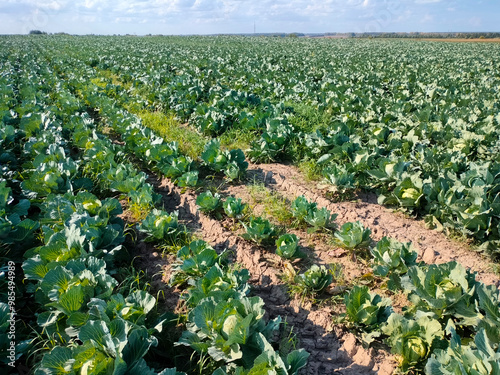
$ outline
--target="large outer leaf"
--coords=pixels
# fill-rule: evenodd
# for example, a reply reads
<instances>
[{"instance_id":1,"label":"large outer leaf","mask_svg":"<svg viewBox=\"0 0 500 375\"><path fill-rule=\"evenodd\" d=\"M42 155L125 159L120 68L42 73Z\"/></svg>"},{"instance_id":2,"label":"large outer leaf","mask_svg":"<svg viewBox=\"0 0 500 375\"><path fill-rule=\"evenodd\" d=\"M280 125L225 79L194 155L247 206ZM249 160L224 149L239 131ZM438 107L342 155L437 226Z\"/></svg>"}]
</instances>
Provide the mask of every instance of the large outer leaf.
<instances>
[{"instance_id":1,"label":"large outer leaf","mask_svg":"<svg viewBox=\"0 0 500 375\"><path fill-rule=\"evenodd\" d=\"M55 347L49 354L45 354L41 362L40 367L36 372L36 374L59 375L64 375L66 374L70 375L75 373L73 370L73 365L75 361L73 358L73 353L71 349L66 347Z\"/></svg>"},{"instance_id":2,"label":"large outer leaf","mask_svg":"<svg viewBox=\"0 0 500 375\"><path fill-rule=\"evenodd\" d=\"M128 342L125 346L122 353L124 361L131 367L140 361L148 351L151 346L157 346L157 341L154 336L150 336L146 328L142 327L133 330L128 337Z\"/></svg>"},{"instance_id":3,"label":"large outer leaf","mask_svg":"<svg viewBox=\"0 0 500 375\"><path fill-rule=\"evenodd\" d=\"M36 254L36 256L25 261L22 266L26 278L35 280L42 281L48 271L48 269L45 262L43 262L40 256Z\"/></svg>"},{"instance_id":4,"label":"large outer leaf","mask_svg":"<svg viewBox=\"0 0 500 375\"><path fill-rule=\"evenodd\" d=\"M90 341L96 345L108 355L108 356L115 357L117 356L116 348L109 330L105 322L101 321L88 321L85 325L81 327L80 331L78 336L81 341Z\"/></svg>"}]
</instances>

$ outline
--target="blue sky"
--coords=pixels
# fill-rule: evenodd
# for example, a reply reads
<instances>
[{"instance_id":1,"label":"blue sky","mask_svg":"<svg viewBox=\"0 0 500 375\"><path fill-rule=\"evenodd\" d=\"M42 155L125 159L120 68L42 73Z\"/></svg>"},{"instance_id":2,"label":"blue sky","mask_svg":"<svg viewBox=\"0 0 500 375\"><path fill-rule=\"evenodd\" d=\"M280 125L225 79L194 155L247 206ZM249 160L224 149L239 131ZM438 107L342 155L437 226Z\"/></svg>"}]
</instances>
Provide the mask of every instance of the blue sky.
<instances>
[{"instance_id":1,"label":"blue sky","mask_svg":"<svg viewBox=\"0 0 500 375\"><path fill-rule=\"evenodd\" d=\"M26 33L35 29L50 32L66 32L74 34L180 34L253 33L255 23L257 32L369 32L418 31L423 32L436 31L440 32L455 31L500 31L498 20L500 16L500 0L485 0L479 1L457 0L316 0L309 1L297 0L140 0L72 0L2 0L0 4L0 34L13 34Z\"/></svg>"}]
</instances>

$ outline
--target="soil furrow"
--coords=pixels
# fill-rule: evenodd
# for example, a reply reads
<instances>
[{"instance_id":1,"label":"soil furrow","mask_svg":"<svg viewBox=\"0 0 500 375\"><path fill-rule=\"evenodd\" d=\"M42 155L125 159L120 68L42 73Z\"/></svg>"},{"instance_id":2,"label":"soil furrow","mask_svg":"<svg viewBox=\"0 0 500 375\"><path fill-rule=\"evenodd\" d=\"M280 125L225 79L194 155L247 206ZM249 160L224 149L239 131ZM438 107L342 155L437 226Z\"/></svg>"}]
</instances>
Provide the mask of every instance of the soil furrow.
<instances>
[{"instance_id":1,"label":"soil furrow","mask_svg":"<svg viewBox=\"0 0 500 375\"><path fill-rule=\"evenodd\" d=\"M188 226L199 230L201 237L217 249L227 249L233 253L233 260L249 270L251 277L252 293L262 298L266 304L265 308L269 319L279 316L293 327L299 341L299 345L311 354L304 374L310 375L329 374L392 374L394 367L393 357L384 351L367 350L361 347L352 334L348 333L333 325L333 311L331 307L318 308L301 305L300 301L290 298L286 292L286 288L278 277L280 271L271 265L282 263L282 258L244 240L222 226L220 222L198 212L196 204L196 194L189 192L181 193L179 189L168 180L164 179L159 187L158 192L163 193L165 210L179 210L179 219L186 222ZM165 265L165 274L169 273L168 269L169 265Z\"/></svg>"}]
</instances>

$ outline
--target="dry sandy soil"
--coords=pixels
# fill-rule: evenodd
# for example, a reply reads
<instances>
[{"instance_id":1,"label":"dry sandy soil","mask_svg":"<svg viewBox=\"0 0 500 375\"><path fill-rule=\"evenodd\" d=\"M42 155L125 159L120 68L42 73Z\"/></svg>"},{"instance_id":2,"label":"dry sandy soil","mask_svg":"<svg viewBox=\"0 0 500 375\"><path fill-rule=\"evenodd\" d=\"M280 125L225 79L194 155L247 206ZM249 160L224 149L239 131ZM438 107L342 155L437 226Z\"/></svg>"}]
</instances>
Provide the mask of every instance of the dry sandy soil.
<instances>
[{"instance_id":1,"label":"dry sandy soil","mask_svg":"<svg viewBox=\"0 0 500 375\"><path fill-rule=\"evenodd\" d=\"M268 319L279 315L295 328L299 346L311 353L307 367L302 373L309 375L332 374L392 374L396 366L393 356L382 348L364 349L355 336L334 322L333 318L343 311L343 303L323 303L313 305L290 297L280 276L288 266L280 257L241 238L228 222L215 220L199 212L196 205L196 193L191 191L182 192L168 180L150 180L163 196L164 209L171 211L176 209L179 213L179 219L218 250L229 249L233 255L233 260L249 270L251 275L252 293L265 300ZM319 208L324 207L338 214L337 223L341 225L346 222L359 220L366 226L372 229L372 239L379 240L385 235L403 242L411 241L423 260L428 263L439 263L454 260L478 273L477 279L489 284L498 283L498 277L488 269L489 261L477 253L472 252L465 244L450 240L444 234L427 229L421 221L415 221L376 203L376 196L368 194L355 202L332 203L314 184L307 183L296 168L280 164L267 164L249 166L247 185L252 181L257 181L291 201L302 194L310 201L316 202ZM308 255L305 264L341 264L344 272L344 282L361 278L370 271L369 265L359 261L353 262L349 254L331 244L320 234L308 234L304 231L289 229L299 236L301 249ZM144 245L142 267L148 268L149 274L157 274L161 266L163 276L155 279L155 287L163 290L167 298L167 308L174 310L177 306L180 290L172 290L166 285L170 272L170 266L173 256L162 256ZM224 195L233 195L246 201L250 199L246 184L234 185L222 185L220 192ZM329 290L330 294L335 294L338 289L338 285ZM304 266L294 264L297 269Z\"/></svg>"}]
</instances>

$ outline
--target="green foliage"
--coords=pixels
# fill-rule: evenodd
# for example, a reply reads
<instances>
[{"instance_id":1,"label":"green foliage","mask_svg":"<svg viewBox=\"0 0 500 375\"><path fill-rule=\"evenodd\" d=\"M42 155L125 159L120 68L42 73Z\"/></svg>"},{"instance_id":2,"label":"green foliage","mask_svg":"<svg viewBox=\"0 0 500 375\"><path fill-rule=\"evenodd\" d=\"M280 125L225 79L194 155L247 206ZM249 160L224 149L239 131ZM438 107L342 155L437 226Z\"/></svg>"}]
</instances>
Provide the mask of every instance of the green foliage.
<instances>
[{"instance_id":1,"label":"green foliage","mask_svg":"<svg viewBox=\"0 0 500 375\"><path fill-rule=\"evenodd\" d=\"M247 295L251 289L247 283L249 276L248 270L244 269L240 271L234 270L228 270L222 269L217 263L202 277L197 279L189 290L185 299L190 307L194 307L198 305L201 300L210 297L214 297L218 300L240 299Z\"/></svg>"},{"instance_id":2,"label":"green foliage","mask_svg":"<svg viewBox=\"0 0 500 375\"><path fill-rule=\"evenodd\" d=\"M231 151L221 149L220 141L216 139L213 139L206 144L201 157L205 165L216 172L221 172L222 170L229 181L238 180L245 176L248 164L245 160L245 155L240 149L230 150Z\"/></svg>"},{"instance_id":3,"label":"green foliage","mask_svg":"<svg viewBox=\"0 0 500 375\"><path fill-rule=\"evenodd\" d=\"M333 223L337 216L336 214L332 214L326 208L318 209L316 203L310 202L303 196L299 196L291 203L291 211L294 218L296 218L299 223L306 223L313 227L309 229L309 232L313 232L322 229L326 229L333 228L334 224Z\"/></svg>"},{"instance_id":4,"label":"green foliage","mask_svg":"<svg viewBox=\"0 0 500 375\"><path fill-rule=\"evenodd\" d=\"M299 238L293 234L285 234L281 236L276 240L276 253L282 257L286 259L291 259L295 257L298 249Z\"/></svg>"},{"instance_id":5,"label":"green foliage","mask_svg":"<svg viewBox=\"0 0 500 375\"><path fill-rule=\"evenodd\" d=\"M475 275L456 262L450 262L443 264L434 264L423 266L413 266L408 269L407 275L402 278L402 285L405 290L409 292L409 299L413 304L413 309L428 312L435 318L444 323L451 318L461 325L468 326L476 326L479 322L479 318L475 310L474 294L476 286Z\"/></svg>"},{"instance_id":6,"label":"green foliage","mask_svg":"<svg viewBox=\"0 0 500 375\"><path fill-rule=\"evenodd\" d=\"M293 201L291 205L291 209L293 217L300 221L305 221L305 219L309 214L312 211L316 208L316 203L309 203L307 199L303 196L299 196Z\"/></svg>"},{"instance_id":7,"label":"green foliage","mask_svg":"<svg viewBox=\"0 0 500 375\"><path fill-rule=\"evenodd\" d=\"M269 343L267 343L261 338L258 343L264 348L262 354L256 358L252 367L247 370L243 367L237 367L231 371L227 368L223 367L216 370L212 375L226 375L230 374L239 375L276 374L282 374L297 375L302 368L306 366L309 353L302 349L292 351L284 358L279 356L278 354Z\"/></svg>"},{"instance_id":8,"label":"green foliage","mask_svg":"<svg viewBox=\"0 0 500 375\"><path fill-rule=\"evenodd\" d=\"M177 142L179 145L179 150L184 154L195 160L201 155L204 145L206 141L204 137L197 133L194 129L190 129L186 127L180 126L179 122L175 119L173 115L166 115L160 112L141 111L137 113L140 117L144 125L156 132L163 137L169 142Z\"/></svg>"},{"instance_id":9,"label":"green foliage","mask_svg":"<svg viewBox=\"0 0 500 375\"><path fill-rule=\"evenodd\" d=\"M340 230L334 233L335 238L335 242L340 246L350 250L359 249L363 249L368 248L371 242L371 230L368 228L364 228L362 223L359 221L353 222L355 223L349 222L345 223L340 229Z\"/></svg>"},{"instance_id":10,"label":"green foliage","mask_svg":"<svg viewBox=\"0 0 500 375\"><path fill-rule=\"evenodd\" d=\"M304 219L306 223L313 227L307 231L311 232L323 229L333 229L335 226L334 221L337 217L337 214L331 214L330 211L325 208L317 209L311 211Z\"/></svg>"},{"instance_id":11,"label":"green foliage","mask_svg":"<svg viewBox=\"0 0 500 375\"><path fill-rule=\"evenodd\" d=\"M387 324L382 327L382 332L388 336L385 341L391 348L391 352L398 356L399 367L405 372L412 367L421 367L432 352L434 348L438 346L444 335L441 325L438 321L425 314L418 314L415 319L408 319L399 314L394 313L387 319Z\"/></svg>"},{"instance_id":12,"label":"green foliage","mask_svg":"<svg viewBox=\"0 0 500 375\"><path fill-rule=\"evenodd\" d=\"M50 258L45 259L44 254L56 252L56 248L64 253L73 240L84 251L91 252L95 257L118 251L124 239L124 221L118 217L122 212L122 208L118 200L109 198L101 201L91 193L81 192L75 196L71 194L59 195L50 195L41 206L44 213L45 226L43 227L45 235L45 245L37 251L45 262ZM65 242L65 236L69 238Z\"/></svg>"},{"instance_id":13,"label":"green foliage","mask_svg":"<svg viewBox=\"0 0 500 375\"><path fill-rule=\"evenodd\" d=\"M329 270L324 266L320 266L314 265L304 272L304 273L297 275L295 281L299 288L294 288L299 292L297 293L306 296L313 296L321 293L331 284L333 280L333 276Z\"/></svg>"},{"instance_id":14,"label":"green foliage","mask_svg":"<svg viewBox=\"0 0 500 375\"><path fill-rule=\"evenodd\" d=\"M198 176L199 172L197 171L191 171L183 174L176 180L179 187L196 187L198 183Z\"/></svg>"},{"instance_id":15,"label":"green foliage","mask_svg":"<svg viewBox=\"0 0 500 375\"><path fill-rule=\"evenodd\" d=\"M344 300L346 307L346 318L351 324L365 332L370 333L380 328L381 324L385 323L392 313L391 300L387 298L383 298L376 294L370 293L368 286L354 286L345 296ZM368 336L364 336L364 340L368 343L372 341L374 337Z\"/></svg>"},{"instance_id":16,"label":"green foliage","mask_svg":"<svg viewBox=\"0 0 500 375\"><path fill-rule=\"evenodd\" d=\"M262 134L260 139L252 142L251 147L247 154L251 161L259 163L264 163L273 162L282 157L285 152L288 145L294 134L294 129L288 122L286 118L278 117L271 120L267 120L265 124L265 130Z\"/></svg>"},{"instance_id":17,"label":"green foliage","mask_svg":"<svg viewBox=\"0 0 500 375\"><path fill-rule=\"evenodd\" d=\"M500 352L494 348L484 330L480 330L474 337L474 344L466 345L462 345L461 339L452 327L450 330L451 336L450 344L446 350L441 349L435 350L427 362L425 369L426 373L430 375L469 374L495 374L500 372Z\"/></svg>"},{"instance_id":18,"label":"green foliage","mask_svg":"<svg viewBox=\"0 0 500 375\"><path fill-rule=\"evenodd\" d=\"M211 214L213 215L217 213L222 207L222 202L219 194L217 193L213 194L210 190L200 194L196 199L196 203L201 211L207 214Z\"/></svg>"},{"instance_id":19,"label":"green foliage","mask_svg":"<svg viewBox=\"0 0 500 375\"><path fill-rule=\"evenodd\" d=\"M247 187L254 203L262 205L265 213L278 223L285 225L292 225L293 217L287 199L277 192L269 189L262 183L254 183Z\"/></svg>"},{"instance_id":20,"label":"green foliage","mask_svg":"<svg viewBox=\"0 0 500 375\"><path fill-rule=\"evenodd\" d=\"M349 193L356 189L357 185L355 175L355 173L350 171L346 167L337 165L333 165L328 167L323 170L323 174L325 178L325 182L328 184L334 185L328 189L336 194L339 194L340 196L344 196ZM318 164L322 164L332 156L330 155L325 155L318 160Z\"/></svg>"},{"instance_id":21,"label":"green foliage","mask_svg":"<svg viewBox=\"0 0 500 375\"><path fill-rule=\"evenodd\" d=\"M245 298L238 300L228 300L216 301L212 296L201 301L188 315L188 319L192 324L187 327L178 343L189 346L201 353L208 353L216 362L221 361L233 362L237 360L250 366L263 350L263 341L268 342L260 335L267 330L272 333L277 322L272 321L266 326L263 319L264 313L263 306L264 302L258 297Z\"/></svg>"},{"instance_id":22,"label":"green foliage","mask_svg":"<svg viewBox=\"0 0 500 375\"><path fill-rule=\"evenodd\" d=\"M39 227L39 223L27 218L26 217L31 204L28 199L22 199L16 202L12 195L12 190L8 188L5 181L0 181L0 238L3 244L8 245L22 245L23 247L27 247L34 241L34 233Z\"/></svg>"},{"instance_id":23,"label":"green foliage","mask_svg":"<svg viewBox=\"0 0 500 375\"><path fill-rule=\"evenodd\" d=\"M242 203L242 199L229 196L224 202L223 207L224 211L227 216L231 218L241 220L245 215L248 209L248 204Z\"/></svg>"},{"instance_id":24,"label":"green foliage","mask_svg":"<svg viewBox=\"0 0 500 375\"><path fill-rule=\"evenodd\" d=\"M400 275L404 274L408 271L408 267L415 265L418 254L412 249L411 243L402 243L389 237L383 237L371 251L373 258L375 274L385 277L394 272Z\"/></svg>"},{"instance_id":25,"label":"green foliage","mask_svg":"<svg viewBox=\"0 0 500 375\"><path fill-rule=\"evenodd\" d=\"M416 265L417 252L412 249L411 243L402 243L389 237L383 237L377 244L376 246L370 249L373 259L373 270L375 275L383 277L389 277L388 285L390 289L396 290L401 288L401 276L407 273L409 267Z\"/></svg>"},{"instance_id":26,"label":"green foliage","mask_svg":"<svg viewBox=\"0 0 500 375\"><path fill-rule=\"evenodd\" d=\"M266 243L272 240L276 235L276 229L268 220L261 217L251 217L248 223L242 223L246 231L242 236L244 239L253 241L259 245Z\"/></svg>"},{"instance_id":27,"label":"green foliage","mask_svg":"<svg viewBox=\"0 0 500 375\"><path fill-rule=\"evenodd\" d=\"M424 199L423 188L423 180L417 175L405 176L403 173L403 178L396 186L394 190L388 196L380 195L378 201L380 204L397 205L412 212L419 209Z\"/></svg>"},{"instance_id":28,"label":"green foliage","mask_svg":"<svg viewBox=\"0 0 500 375\"><path fill-rule=\"evenodd\" d=\"M12 315L8 304L0 301L0 352L3 355L0 357L0 361L4 366L8 366L9 362L13 362L9 358L10 354L9 351L11 348L12 336L10 328L10 319L16 320L15 316ZM30 340L22 340L14 343L15 353L14 357L16 361L23 355L30 351ZM15 338L21 337L18 331Z\"/></svg>"},{"instance_id":29,"label":"green foliage","mask_svg":"<svg viewBox=\"0 0 500 375\"><path fill-rule=\"evenodd\" d=\"M145 241L152 242L158 242L173 243L177 242L178 237L183 236L186 231L179 226L178 219L178 211L175 211L170 214L162 210L153 209L143 221L139 224L138 229L146 235Z\"/></svg>"},{"instance_id":30,"label":"green foliage","mask_svg":"<svg viewBox=\"0 0 500 375\"><path fill-rule=\"evenodd\" d=\"M480 283L476 283L476 291L477 295L476 304L476 308L478 312L479 324L475 327L476 331L484 330L491 342L497 347L500 343L500 291L493 285L487 285Z\"/></svg>"},{"instance_id":31,"label":"green foliage","mask_svg":"<svg viewBox=\"0 0 500 375\"><path fill-rule=\"evenodd\" d=\"M172 270L172 274L170 280L170 285L178 285L192 282L197 279L204 276L215 264L220 263L223 259L222 254L220 255L210 246L204 241L200 240L196 240L180 249L177 253L177 262L175 266Z\"/></svg>"}]
</instances>

